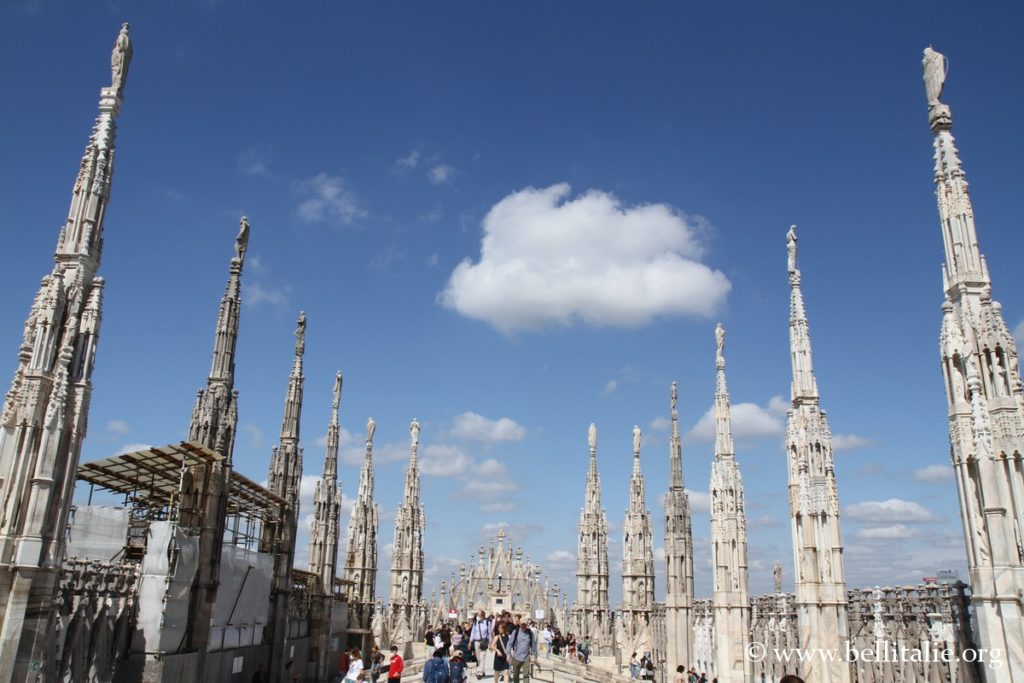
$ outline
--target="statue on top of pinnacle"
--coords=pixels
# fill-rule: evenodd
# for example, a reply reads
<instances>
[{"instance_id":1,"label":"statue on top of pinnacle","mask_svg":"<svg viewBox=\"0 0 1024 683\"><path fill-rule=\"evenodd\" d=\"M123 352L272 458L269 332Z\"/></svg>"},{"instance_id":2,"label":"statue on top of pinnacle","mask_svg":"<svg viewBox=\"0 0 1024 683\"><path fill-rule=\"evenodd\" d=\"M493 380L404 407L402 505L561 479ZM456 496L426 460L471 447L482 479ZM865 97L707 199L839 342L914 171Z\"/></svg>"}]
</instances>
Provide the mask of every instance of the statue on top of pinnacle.
<instances>
[{"instance_id":1,"label":"statue on top of pinnacle","mask_svg":"<svg viewBox=\"0 0 1024 683\"><path fill-rule=\"evenodd\" d=\"M948 70L945 56L929 47L924 49L924 56L922 61L927 100L929 109L941 105L940 99L942 92L946 75Z\"/></svg>"},{"instance_id":2,"label":"statue on top of pinnacle","mask_svg":"<svg viewBox=\"0 0 1024 683\"><path fill-rule=\"evenodd\" d=\"M373 418L369 417L367 424L366 433L366 438L365 440L368 445L372 443L376 428L376 424Z\"/></svg>"},{"instance_id":3,"label":"statue on top of pinnacle","mask_svg":"<svg viewBox=\"0 0 1024 683\"><path fill-rule=\"evenodd\" d=\"M411 441L413 447L417 447L419 443L420 424L417 419L414 419L410 425L410 429Z\"/></svg>"},{"instance_id":4,"label":"statue on top of pinnacle","mask_svg":"<svg viewBox=\"0 0 1024 683\"><path fill-rule=\"evenodd\" d=\"M795 273L797 269L797 246L796 225L792 225L786 235L788 254L788 271L791 273Z\"/></svg>"},{"instance_id":5,"label":"statue on top of pinnacle","mask_svg":"<svg viewBox=\"0 0 1024 683\"><path fill-rule=\"evenodd\" d=\"M296 354L300 355L304 353L306 321L306 316L304 311L300 311L295 332L296 342Z\"/></svg>"},{"instance_id":6,"label":"statue on top of pinnacle","mask_svg":"<svg viewBox=\"0 0 1024 683\"><path fill-rule=\"evenodd\" d=\"M588 445L591 450L595 450L597 441L597 432L595 424L591 422L588 432Z\"/></svg>"},{"instance_id":7,"label":"statue on top of pinnacle","mask_svg":"<svg viewBox=\"0 0 1024 683\"><path fill-rule=\"evenodd\" d=\"M127 78L128 68L132 57L133 51L132 44L128 33L129 23L124 23L116 40L111 59L112 81L111 87L119 93L123 91Z\"/></svg>"},{"instance_id":8,"label":"statue on top of pinnacle","mask_svg":"<svg viewBox=\"0 0 1024 683\"><path fill-rule=\"evenodd\" d=\"M635 425L633 429L633 446L634 454L638 454L640 450L640 446L642 433L639 427Z\"/></svg>"},{"instance_id":9,"label":"statue on top of pinnacle","mask_svg":"<svg viewBox=\"0 0 1024 683\"><path fill-rule=\"evenodd\" d=\"M243 216L240 220L240 225L238 234L235 243L235 258L240 262L244 261L245 254L247 250L249 237L250 226L247 217Z\"/></svg>"},{"instance_id":10,"label":"statue on top of pinnacle","mask_svg":"<svg viewBox=\"0 0 1024 683\"><path fill-rule=\"evenodd\" d=\"M716 359L719 364L724 364L724 340L725 334L723 326L719 323L718 323L715 330L716 346Z\"/></svg>"}]
</instances>

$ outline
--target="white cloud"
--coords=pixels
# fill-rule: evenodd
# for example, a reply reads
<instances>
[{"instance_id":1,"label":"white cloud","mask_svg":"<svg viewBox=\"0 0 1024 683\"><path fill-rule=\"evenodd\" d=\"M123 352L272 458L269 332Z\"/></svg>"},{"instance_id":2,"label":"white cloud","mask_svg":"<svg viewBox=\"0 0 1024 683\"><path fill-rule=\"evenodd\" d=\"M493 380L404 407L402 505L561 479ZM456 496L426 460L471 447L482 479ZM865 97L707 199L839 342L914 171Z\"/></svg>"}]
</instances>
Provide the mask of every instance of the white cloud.
<instances>
[{"instance_id":1,"label":"white cloud","mask_svg":"<svg viewBox=\"0 0 1024 683\"><path fill-rule=\"evenodd\" d=\"M512 502L491 502L481 504L480 509L484 512L506 512L515 510L517 506Z\"/></svg>"},{"instance_id":2,"label":"white cloud","mask_svg":"<svg viewBox=\"0 0 1024 683\"><path fill-rule=\"evenodd\" d=\"M238 172L244 175L255 176L270 176L269 167L270 162L269 147L263 146L258 146L243 150L240 154L237 165Z\"/></svg>"},{"instance_id":3,"label":"white cloud","mask_svg":"<svg viewBox=\"0 0 1024 683\"><path fill-rule=\"evenodd\" d=\"M298 216L302 221L314 223L318 222L345 225L350 225L368 215L355 194L350 190L343 178L329 175L323 172L315 176L298 182L294 186L299 195L306 197L298 206L296 210Z\"/></svg>"},{"instance_id":4,"label":"white cloud","mask_svg":"<svg viewBox=\"0 0 1024 683\"><path fill-rule=\"evenodd\" d=\"M694 221L664 203L625 207L614 195L594 189L572 199L569 184L562 183L543 189L529 188L513 193L495 204L484 219L480 261L463 260L453 271L438 301L466 316L484 321L505 333L583 322L595 326L637 327L661 316L683 315L710 316L720 308L731 285L725 275L698 262L703 254Z\"/></svg>"},{"instance_id":5,"label":"white cloud","mask_svg":"<svg viewBox=\"0 0 1024 683\"><path fill-rule=\"evenodd\" d=\"M615 379L609 379L606 383L600 394L601 397L607 396L613 393L617 390L619 382Z\"/></svg>"},{"instance_id":6,"label":"white cloud","mask_svg":"<svg viewBox=\"0 0 1024 683\"><path fill-rule=\"evenodd\" d=\"M123 435L128 434L131 430L128 424L125 420L117 419L107 421L106 430L109 434L116 435Z\"/></svg>"},{"instance_id":7,"label":"white cloud","mask_svg":"<svg viewBox=\"0 0 1024 683\"><path fill-rule=\"evenodd\" d=\"M256 423L246 423L241 425L241 429L249 435L252 448L257 449L263 448L265 441L262 429Z\"/></svg>"},{"instance_id":8,"label":"white cloud","mask_svg":"<svg viewBox=\"0 0 1024 683\"><path fill-rule=\"evenodd\" d=\"M244 305L252 307L264 304L268 304L275 307L282 307L288 304L288 295L287 288L266 285L258 281L251 281L243 284L242 300Z\"/></svg>"},{"instance_id":9,"label":"white cloud","mask_svg":"<svg viewBox=\"0 0 1024 683\"><path fill-rule=\"evenodd\" d=\"M572 552L564 550L557 550L548 554L545 559L545 564L548 569L555 571L566 569L574 569L576 565L577 559L576 554Z\"/></svg>"},{"instance_id":10,"label":"white cloud","mask_svg":"<svg viewBox=\"0 0 1024 683\"><path fill-rule=\"evenodd\" d=\"M473 460L456 446L440 444L432 444L423 448L420 466L422 473L429 476L452 477L466 474L473 465Z\"/></svg>"},{"instance_id":11,"label":"white cloud","mask_svg":"<svg viewBox=\"0 0 1024 683\"><path fill-rule=\"evenodd\" d=\"M832 445L834 451L850 450L867 447L873 445L873 440L868 438L853 434L836 434L832 436Z\"/></svg>"},{"instance_id":12,"label":"white cloud","mask_svg":"<svg viewBox=\"0 0 1024 683\"><path fill-rule=\"evenodd\" d=\"M116 454L120 454L146 450L152 448L152 444L142 443L128 443L121 446L116 452Z\"/></svg>"},{"instance_id":13,"label":"white cloud","mask_svg":"<svg viewBox=\"0 0 1024 683\"><path fill-rule=\"evenodd\" d=\"M784 412L783 406L789 407L778 395L769 400L766 408L750 402L732 404L730 412L733 438L738 441L762 439L782 435L785 429L782 419ZM686 437L695 441L712 441L715 437L715 425L714 406L707 410L693 427L687 432Z\"/></svg>"},{"instance_id":14,"label":"white cloud","mask_svg":"<svg viewBox=\"0 0 1024 683\"><path fill-rule=\"evenodd\" d=\"M667 431L671 425L671 421L668 417L660 416L653 419L649 424L649 430L656 432Z\"/></svg>"},{"instance_id":15,"label":"white cloud","mask_svg":"<svg viewBox=\"0 0 1024 683\"><path fill-rule=\"evenodd\" d=\"M448 183L455 173L455 169L447 164L438 164L430 169L428 173L428 180L435 185L440 185Z\"/></svg>"},{"instance_id":16,"label":"white cloud","mask_svg":"<svg viewBox=\"0 0 1024 683\"><path fill-rule=\"evenodd\" d=\"M404 171L416 168L420 159L420 154L418 150L411 150L408 154L395 160L393 167L395 171Z\"/></svg>"},{"instance_id":17,"label":"white cloud","mask_svg":"<svg viewBox=\"0 0 1024 683\"><path fill-rule=\"evenodd\" d=\"M484 443L515 442L521 441L526 433L526 429L511 418L503 417L496 420L492 420L472 412L466 412L455 417L453 421L452 435L463 440Z\"/></svg>"},{"instance_id":18,"label":"white cloud","mask_svg":"<svg viewBox=\"0 0 1024 683\"><path fill-rule=\"evenodd\" d=\"M847 506L844 513L849 519L870 524L912 523L931 522L938 520L928 509L917 503L896 498L892 498L884 501L867 501Z\"/></svg>"},{"instance_id":19,"label":"white cloud","mask_svg":"<svg viewBox=\"0 0 1024 683\"><path fill-rule=\"evenodd\" d=\"M690 504L691 512L703 512L705 513L710 511L710 497L709 492L686 489Z\"/></svg>"},{"instance_id":20,"label":"white cloud","mask_svg":"<svg viewBox=\"0 0 1024 683\"><path fill-rule=\"evenodd\" d=\"M939 483L954 480L954 471L951 465L947 465L933 464L914 471L913 478L918 481L929 483Z\"/></svg>"},{"instance_id":21,"label":"white cloud","mask_svg":"<svg viewBox=\"0 0 1024 683\"><path fill-rule=\"evenodd\" d=\"M878 541L903 540L915 538L920 535L918 531L903 524L894 524L883 526L862 528L855 531L853 537L859 540L868 541Z\"/></svg>"}]
</instances>

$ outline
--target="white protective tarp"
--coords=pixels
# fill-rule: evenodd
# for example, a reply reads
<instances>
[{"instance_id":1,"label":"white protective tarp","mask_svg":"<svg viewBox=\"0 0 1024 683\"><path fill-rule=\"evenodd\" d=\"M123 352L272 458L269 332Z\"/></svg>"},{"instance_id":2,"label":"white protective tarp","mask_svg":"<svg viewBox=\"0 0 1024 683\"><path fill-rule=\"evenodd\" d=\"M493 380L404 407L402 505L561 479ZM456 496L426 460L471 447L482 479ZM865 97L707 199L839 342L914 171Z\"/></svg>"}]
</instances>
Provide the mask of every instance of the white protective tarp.
<instances>
[{"instance_id":1,"label":"white protective tarp","mask_svg":"<svg viewBox=\"0 0 1024 683\"><path fill-rule=\"evenodd\" d=\"M109 562L122 552L126 544L129 518L129 509L120 507L94 506L76 506L73 517L68 527L68 540L66 554L70 558L99 560Z\"/></svg>"},{"instance_id":2,"label":"white protective tarp","mask_svg":"<svg viewBox=\"0 0 1024 683\"><path fill-rule=\"evenodd\" d=\"M189 604L189 590L196 574L198 561L198 539L184 532L171 522L157 521L150 524L146 554L143 559L139 593L138 631L136 637L141 637L145 642L135 644L134 649L141 649L148 653L162 652L174 653L182 646L187 627Z\"/></svg>"},{"instance_id":3,"label":"white protective tarp","mask_svg":"<svg viewBox=\"0 0 1024 683\"><path fill-rule=\"evenodd\" d=\"M229 545L222 547L219 577L220 582L213 613L209 649L213 651L260 644L268 617L273 571L273 556L252 550Z\"/></svg>"}]
</instances>

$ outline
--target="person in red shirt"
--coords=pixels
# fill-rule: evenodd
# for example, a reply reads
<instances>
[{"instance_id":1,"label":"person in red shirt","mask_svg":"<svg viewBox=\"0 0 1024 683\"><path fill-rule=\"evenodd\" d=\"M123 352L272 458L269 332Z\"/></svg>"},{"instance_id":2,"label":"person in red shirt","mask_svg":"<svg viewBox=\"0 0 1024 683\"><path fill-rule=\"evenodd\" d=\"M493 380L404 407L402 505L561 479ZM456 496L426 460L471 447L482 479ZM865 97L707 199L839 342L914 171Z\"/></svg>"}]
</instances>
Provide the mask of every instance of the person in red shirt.
<instances>
[{"instance_id":1,"label":"person in red shirt","mask_svg":"<svg viewBox=\"0 0 1024 683\"><path fill-rule=\"evenodd\" d=\"M404 662L402 658L398 653L398 646L392 646L387 676L388 683L400 683L401 678L404 667Z\"/></svg>"}]
</instances>

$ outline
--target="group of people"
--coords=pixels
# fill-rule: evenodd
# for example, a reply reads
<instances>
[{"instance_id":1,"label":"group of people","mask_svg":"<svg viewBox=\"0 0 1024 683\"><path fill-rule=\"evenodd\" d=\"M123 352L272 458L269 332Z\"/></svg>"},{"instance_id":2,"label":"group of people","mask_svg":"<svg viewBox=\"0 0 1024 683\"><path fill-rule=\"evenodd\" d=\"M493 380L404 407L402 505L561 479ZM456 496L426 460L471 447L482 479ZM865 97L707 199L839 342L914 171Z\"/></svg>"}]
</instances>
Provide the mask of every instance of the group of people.
<instances>
[{"instance_id":1,"label":"group of people","mask_svg":"<svg viewBox=\"0 0 1024 683\"><path fill-rule=\"evenodd\" d=\"M424 668L424 683L462 683L470 678L469 664L475 664L475 675L479 680L486 675L486 654L492 653L492 672L496 681L520 683L520 680L529 680L540 651L540 641L544 638L549 652L552 632L547 626L541 635L535 623L505 611L498 615L487 615L482 609L473 619L452 626L445 624L428 630L425 637L426 644L434 648L434 655Z\"/></svg>"},{"instance_id":2,"label":"group of people","mask_svg":"<svg viewBox=\"0 0 1024 683\"><path fill-rule=\"evenodd\" d=\"M673 683L707 683L708 679L706 673L697 674L696 670L692 666L687 673L683 664L676 667L676 676ZM786 675L781 678L779 683L805 683L803 679L795 675ZM716 677L712 679L712 683L717 683L718 679ZM631 674L632 672L632 662L631 664ZM636 678L636 676L631 677Z\"/></svg>"},{"instance_id":3,"label":"group of people","mask_svg":"<svg viewBox=\"0 0 1024 683\"><path fill-rule=\"evenodd\" d=\"M653 661L649 653L645 652L640 659L637 659L637 653L633 652L629 661L629 670L631 679L638 680L649 680L653 681L655 678L655 669ZM693 683L693 681L687 681L684 683ZM705 679L700 683L707 683Z\"/></svg>"},{"instance_id":4,"label":"group of people","mask_svg":"<svg viewBox=\"0 0 1024 683\"><path fill-rule=\"evenodd\" d=\"M404 662L398 651L398 646L392 646L390 657L386 659L384 654L375 644L365 663L358 648L353 648L342 653L339 662L339 671L337 680L349 683L368 681L378 683L381 677L386 677L388 683L399 683L404 669Z\"/></svg>"}]
</instances>

